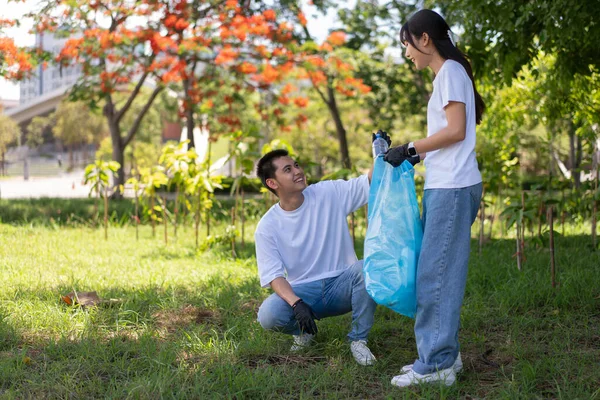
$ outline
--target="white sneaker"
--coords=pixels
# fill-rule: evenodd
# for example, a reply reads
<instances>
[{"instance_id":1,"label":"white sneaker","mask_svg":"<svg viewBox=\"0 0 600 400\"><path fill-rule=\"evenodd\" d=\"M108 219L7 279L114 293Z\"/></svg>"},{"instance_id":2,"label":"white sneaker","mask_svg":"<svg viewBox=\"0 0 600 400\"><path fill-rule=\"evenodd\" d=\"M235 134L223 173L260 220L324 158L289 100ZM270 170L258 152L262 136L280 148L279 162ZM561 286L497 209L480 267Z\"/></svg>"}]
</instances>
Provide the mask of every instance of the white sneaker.
<instances>
[{"instance_id":1,"label":"white sneaker","mask_svg":"<svg viewBox=\"0 0 600 400\"><path fill-rule=\"evenodd\" d=\"M462 372L463 368L463 364L460 353L458 353L458 355L452 367L452 368L456 374ZM413 364L409 364L402 367L400 373L404 374L412 370L413 366Z\"/></svg>"},{"instance_id":2,"label":"white sneaker","mask_svg":"<svg viewBox=\"0 0 600 400\"><path fill-rule=\"evenodd\" d=\"M293 335L294 344L291 346L290 351L295 352L299 351L304 349L310 345L315 335L309 334L302 334L300 335Z\"/></svg>"},{"instance_id":3,"label":"white sneaker","mask_svg":"<svg viewBox=\"0 0 600 400\"><path fill-rule=\"evenodd\" d=\"M360 340L356 341L352 341L350 346L352 354L357 363L364 366L368 366L373 364L376 360L375 356L371 352L367 346L367 342L364 340Z\"/></svg>"},{"instance_id":4,"label":"white sneaker","mask_svg":"<svg viewBox=\"0 0 600 400\"><path fill-rule=\"evenodd\" d=\"M456 374L453 368L449 368L442 370L427 374L420 374L412 370L404 374L393 377L390 384L400 387L404 387L426 383L434 384L437 383L442 384L446 386L450 386L454 384L456 380Z\"/></svg>"}]
</instances>

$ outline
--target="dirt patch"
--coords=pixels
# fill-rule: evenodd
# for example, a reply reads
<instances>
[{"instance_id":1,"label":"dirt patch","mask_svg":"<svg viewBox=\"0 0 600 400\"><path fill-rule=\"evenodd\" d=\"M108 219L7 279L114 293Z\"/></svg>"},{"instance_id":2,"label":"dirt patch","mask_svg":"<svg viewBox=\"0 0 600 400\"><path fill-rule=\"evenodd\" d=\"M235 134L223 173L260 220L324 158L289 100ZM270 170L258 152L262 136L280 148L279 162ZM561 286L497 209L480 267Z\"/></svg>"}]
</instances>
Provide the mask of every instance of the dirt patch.
<instances>
[{"instance_id":1,"label":"dirt patch","mask_svg":"<svg viewBox=\"0 0 600 400\"><path fill-rule=\"evenodd\" d=\"M482 374L493 372L503 368L510 368L513 360L512 356L502 354L490 348L482 353L475 353L469 352L462 354L464 367L466 371L470 371Z\"/></svg>"},{"instance_id":2,"label":"dirt patch","mask_svg":"<svg viewBox=\"0 0 600 400\"><path fill-rule=\"evenodd\" d=\"M164 330L171 333L194 324L211 324L220 325L220 317L216 311L205 309L190 305L187 305L181 309L171 310L162 310L155 313L152 316L157 326L160 330Z\"/></svg>"},{"instance_id":3,"label":"dirt patch","mask_svg":"<svg viewBox=\"0 0 600 400\"><path fill-rule=\"evenodd\" d=\"M269 366L285 366L308 367L312 365L327 362L327 357L321 356L310 356L288 355L268 355L264 356L260 355L254 355L245 360L246 365L251 368L257 368Z\"/></svg>"},{"instance_id":4,"label":"dirt patch","mask_svg":"<svg viewBox=\"0 0 600 400\"><path fill-rule=\"evenodd\" d=\"M248 312L253 314L256 315L261 304L261 301L254 299L244 303L239 307L245 312Z\"/></svg>"}]
</instances>

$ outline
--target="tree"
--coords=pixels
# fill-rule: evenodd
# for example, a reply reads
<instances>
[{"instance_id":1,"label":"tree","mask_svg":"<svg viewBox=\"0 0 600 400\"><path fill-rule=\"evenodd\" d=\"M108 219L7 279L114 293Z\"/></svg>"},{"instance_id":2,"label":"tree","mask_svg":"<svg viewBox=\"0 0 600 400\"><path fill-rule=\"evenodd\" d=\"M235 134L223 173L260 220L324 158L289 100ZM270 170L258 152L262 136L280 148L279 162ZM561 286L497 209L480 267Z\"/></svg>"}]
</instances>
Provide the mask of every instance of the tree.
<instances>
[{"instance_id":1,"label":"tree","mask_svg":"<svg viewBox=\"0 0 600 400\"><path fill-rule=\"evenodd\" d=\"M464 28L464 33L460 35L473 62L475 71L502 78L508 83L524 66L534 61L540 51L557 56L555 68L555 72L567 80L576 74L590 75L589 66L600 67L600 26L596 20L600 12L600 2L594 1L578 2L574 3L567 0L541 0L533 2L524 2L517 0L511 0L499 2L494 0L445 0L436 2L449 21ZM573 43L573 38L577 38L577 44Z\"/></svg>"},{"instance_id":2,"label":"tree","mask_svg":"<svg viewBox=\"0 0 600 400\"><path fill-rule=\"evenodd\" d=\"M79 102L64 101L60 103L52 117L54 124L52 131L55 138L59 140L69 148L69 168L74 168L74 163L73 150L75 145L83 145L91 143L103 134L105 125L101 117L93 113L84 102Z\"/></svg>"},{"instance_id":3,"label":"tree","mask_svg":"<svg viewBox=\"0 0 600 400\"><path fill-rule=\"evenodd\" d=\"M26 143L30 148L34 148L40 146L44 141L44 132L48 129L51 122L50 118L37 116L32 119L30 123L26 129Z\"/></svg>"},{"instance_id":4,"label":"tree","mask_svg":"<svg viewBox=\"0 0 600 400\"><path fill-rule=\"evenodd\" d=\"M5 174L5 153L9 145L14 142L17 141L20 133L20 129L17 123L9 117L4 115L5 114L0 114L0 149L1 163L0 167L3 175Z\"/></svg>"}]
</instances>

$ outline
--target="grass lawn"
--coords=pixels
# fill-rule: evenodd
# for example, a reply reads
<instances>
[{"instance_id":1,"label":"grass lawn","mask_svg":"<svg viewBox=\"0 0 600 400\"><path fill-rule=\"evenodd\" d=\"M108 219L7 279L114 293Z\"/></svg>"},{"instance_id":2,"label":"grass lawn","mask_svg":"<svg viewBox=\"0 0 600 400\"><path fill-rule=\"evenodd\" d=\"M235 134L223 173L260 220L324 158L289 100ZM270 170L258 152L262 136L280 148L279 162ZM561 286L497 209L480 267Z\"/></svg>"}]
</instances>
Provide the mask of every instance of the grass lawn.
<instances>
[{"instance_id":1,"label":"grass lawn","mask_svg":"<svg viewBox=\"0 0 600 400\"><path fill-rule=\"evenodd\" d=\"M526 249L527 260L522 272L516 271L513 240L495 240L486 244L481 255L472 254L467 290L462 316L461 344L465 370L453 388L424 387L401 390L390 385L390 378L417 356L411 320L379 307L369 343L379 361L374 367L360 367L354 362L345 339L350 319L349 315L320 321L317 344L301 355L289 353L291 338L263 330L254 319L259 305L270 292L259 287L251 239L253 228L247 230L248 247L238 250L238 259L232 259L225 248L196 254L192 229L179 230L179 239L164 246L160 230L154 240L148 227L144 227L137 242L133 227L112 227L105 242L102 229L34 224L0 224L0 398L176 398L287 399L512 398L600 399L600 253L592 251L589 236L575 234L557 239L558 290L550 288L549 253L530 244ZM118 299L113 303L85 309L65 305L59 297L72 291L96 291L103 299Z\"/></svg>"}]
</instances>

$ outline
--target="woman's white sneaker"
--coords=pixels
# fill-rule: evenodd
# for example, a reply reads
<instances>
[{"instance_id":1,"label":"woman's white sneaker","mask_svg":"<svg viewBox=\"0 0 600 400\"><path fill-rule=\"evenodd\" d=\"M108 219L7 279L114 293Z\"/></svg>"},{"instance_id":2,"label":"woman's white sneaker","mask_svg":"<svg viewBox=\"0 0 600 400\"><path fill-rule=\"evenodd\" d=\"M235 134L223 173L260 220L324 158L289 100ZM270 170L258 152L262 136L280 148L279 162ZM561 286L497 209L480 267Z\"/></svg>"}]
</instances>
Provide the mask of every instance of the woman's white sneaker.
<instances>
[{"instance_id":1,"label":"woman's white sneaker","mask_svg":"<svg viewBox=\"0 0 600 400\"><path fill-rule=\"evenodd\" d=\"M443 370L438 371L428 374L420 374L412 370L404 374L393 377L390 384L400 387L404 387L426 383L429 384L442 384L446 386L450 386L454 384L456 380L456 374L453 368L448 368Z\"/></svg>"},{"instance_id":2,"label":"woman's white sneaker","mask_svg":"<svg viewBox=\"0 0 600 400\"><path fill-rule=\"evenodd\" d=\"M463 371L463 364L462 360L461 355L459 352L458 355L452 367L457 375L459 373ZM413 364L409 364L402 367L400 372L403 374L408 372L412 370L413 366Z\"/></svg>"}]
</instances>

